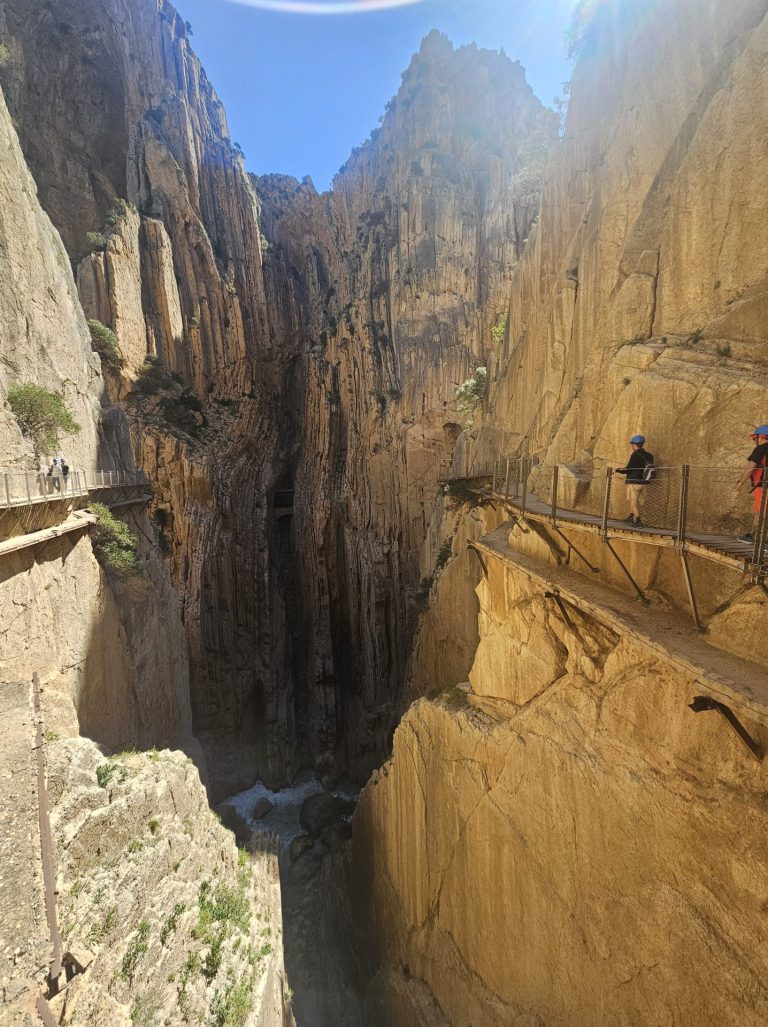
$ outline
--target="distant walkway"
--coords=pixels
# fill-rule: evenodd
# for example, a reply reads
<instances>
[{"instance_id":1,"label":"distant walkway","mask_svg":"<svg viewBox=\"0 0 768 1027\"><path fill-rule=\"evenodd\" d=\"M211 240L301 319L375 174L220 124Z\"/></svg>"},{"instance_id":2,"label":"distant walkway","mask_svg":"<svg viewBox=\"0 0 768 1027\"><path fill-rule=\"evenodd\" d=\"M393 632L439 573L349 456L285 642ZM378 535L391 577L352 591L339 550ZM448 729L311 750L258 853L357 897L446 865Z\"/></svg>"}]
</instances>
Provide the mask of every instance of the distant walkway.
<instances>
[{"instance_id":1,"label":"distant walkway","mask_svg":"<svg viewBox=\"0 0 768 1027\"><path fill-rule=\"evenodd\" d=\"M66 480L49 477L46 472L0 472L0 510L66 501L80 497L87 497L94 493L122 491L126 497L149 491L149 482L141 470L130 472L125 471L85 470L72 469Z\"/></svg>"}]
</instances>

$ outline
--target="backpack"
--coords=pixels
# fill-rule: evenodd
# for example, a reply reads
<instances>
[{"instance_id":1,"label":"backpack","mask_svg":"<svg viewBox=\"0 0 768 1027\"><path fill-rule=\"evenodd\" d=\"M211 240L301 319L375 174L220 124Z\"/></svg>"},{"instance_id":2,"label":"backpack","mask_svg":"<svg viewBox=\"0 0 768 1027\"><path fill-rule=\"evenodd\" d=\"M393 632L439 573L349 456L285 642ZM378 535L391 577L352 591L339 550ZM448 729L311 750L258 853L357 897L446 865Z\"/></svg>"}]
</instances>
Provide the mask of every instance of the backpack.
<instances>
[{"instance_id":1,"label":"backpack","mask_svg":"<svg viewBox=\"0 0 768 1027\"><path fill-rule=\"evenodd\" d=\"M642 484L648 484L654 482L656 479L656 470L654 466L654 458L652 454L643 451L645 459L645 466L643 473Z\"/></svg>"},{"instance_id":2,"label":"backpack","mask_svg":"<svg viewBox=\"0 0 768 1027\"><path fill-rule=\"evenodd\" d=\"M61 466L62 474L66 477L68 474L70 469L68 464L64 461L61 462Z\"/></svg>"}]
</instances>

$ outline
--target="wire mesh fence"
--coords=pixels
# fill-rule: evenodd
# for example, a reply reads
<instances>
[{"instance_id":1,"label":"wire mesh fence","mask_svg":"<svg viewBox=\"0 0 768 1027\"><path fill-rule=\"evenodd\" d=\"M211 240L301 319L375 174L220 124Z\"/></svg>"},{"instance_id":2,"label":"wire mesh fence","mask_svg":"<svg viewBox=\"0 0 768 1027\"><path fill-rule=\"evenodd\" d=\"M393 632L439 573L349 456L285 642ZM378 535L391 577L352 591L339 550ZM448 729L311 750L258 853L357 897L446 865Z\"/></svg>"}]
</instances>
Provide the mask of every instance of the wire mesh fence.
<instances>
[{"instance_id":1,"label":"wire mesh fence","mask_svg":"<svg viewBox=\"0 0 768 1027\"><path fill-rule=\"evenodd\" d=\"M142 471L124 471L84 470L71 468L67 475L55 476L46 472L0 472L0 509L52 501L87 495L92 492L104 489L132 487L147 485L147 480Z\"/></svg>"},{"instance_id":2,"label":"wire mesh fence","mask_svg":"<svg viewBox=\"0 0 768 1027\"><path fill-rule=\"evenodd\" d=\"M633 482L610 467L597 472L583 470L572 465L539 464L528 458L500 458L489 472L492 490L527 510L556 517L577 519L615 526L628 519L634 505L640 516L639 526L683 538L692 533L720 536L731 536L749 530L756 505L747 485L740 491L735 490L740 470L729 467L693 467L687 466L655 467L649 481ZM763 490L757 489L758 503Z\"/></svg>"}]
</instances>

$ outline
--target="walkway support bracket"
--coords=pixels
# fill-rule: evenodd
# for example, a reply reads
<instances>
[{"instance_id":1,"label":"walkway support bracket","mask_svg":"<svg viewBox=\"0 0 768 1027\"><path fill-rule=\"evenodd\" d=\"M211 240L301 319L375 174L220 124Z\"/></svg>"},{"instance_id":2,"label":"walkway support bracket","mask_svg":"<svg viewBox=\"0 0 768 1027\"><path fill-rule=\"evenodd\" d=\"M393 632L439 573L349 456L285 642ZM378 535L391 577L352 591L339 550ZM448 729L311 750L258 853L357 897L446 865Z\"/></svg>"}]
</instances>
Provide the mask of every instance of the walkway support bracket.
<instances>
[{"instance_id":1,"label":"walkway support bracket","mask_svg":"<svg viewBox=\"0 0 768 1027\"><path fill-rule=\"evenodd\" d=\"M554 530L563 540L567 545L569 549L576 553L593 574L600 573L600 569L592 564L566 535L565 535L558 525L554 525Z\"/></svg>"},{"instance_id":2,"label":"walkway support bracket","mask_svg":"<svg viewBox=\"0 0 768 1027\"><path fill-rule=\"evenodd\" d=\"M621 558L613 547L609 539L605 536L604 542L635 590L638 598L643 604L650 605L650 602L645 594L639 586Z\"/></svg>"},{"instance_id":3,"label":"walkway support bracket","mask_svg":"<svg viewBox=\"0 0 768 1027\"><path fill-rule=\"evenodd\" d=\"M684 549L680 549L680 554L686 588L693 619L696 629L699 633L703 633L707 630L702 624L699 616L692 578L688 561L688 554Z\"/></svg>"},{"instance_id":4,"label":"walkway support bracket","mask_svg":"<svg viewBox=\"0 0 768 1027\"><path fill-rule=\"evenodd\" d=\"M760 763L763 759L763 752L758 744L744 727L730 708L726 705L708 696L695 696L689 707L694 713L709 711L715 711L721 714L730 725L753 757Z\"/></svg>"}]
</instances>

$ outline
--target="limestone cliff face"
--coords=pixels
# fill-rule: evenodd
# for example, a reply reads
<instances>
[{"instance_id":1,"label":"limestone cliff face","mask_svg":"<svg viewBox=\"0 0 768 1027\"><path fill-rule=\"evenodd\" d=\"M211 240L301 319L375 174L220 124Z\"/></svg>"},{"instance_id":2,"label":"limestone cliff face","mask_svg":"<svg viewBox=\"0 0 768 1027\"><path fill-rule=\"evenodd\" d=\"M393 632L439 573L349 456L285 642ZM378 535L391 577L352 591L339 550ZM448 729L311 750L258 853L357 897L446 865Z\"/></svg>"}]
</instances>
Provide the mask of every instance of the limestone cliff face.
<instances>
[{"instance_id":1,"label":"limestone cliff face","mask_svg":"<svg viewBox=\"0 0 768 1027\"><path fill-rule=\"evenodd\" d=\"M186 654L180 643L178 605L158 554L153 531L140 507L127 514L140 539L139 557L147 579L139 598L107 578L94 557L88 536L83 530L4 557L0 590L0 670L5 680L29 680L36 670L69 711L73 702L81 731L109 747L166 742L192 747ZM0 279L3 283L0 301L0 386L4 397L10 387L31 381L61 392L82 430L61 441L72 469L133 468L125 419L107 403L98 359L91 349L90 338L62 241L36 199L35 189L4 103L0 95ZM0 441L11 473L37 469L38 461L8 406L0 414ZM21 510L14 534L60 522L68 513L57 504L48 521L33 522L31 509Z\"/></svg>"},{"instance_id":2,"label":"limestone cliff face","mask_svg":"<svg viewBox=\"0 0 768 1027\"><path fill-rule=\"evenodd\" d=\"M688 706L696 694L712 695L731 708L761 746L766 732L765 661L749 639L766 628L765 596L732 571L694 562L693 576L709 635L691 633L679 561L641 546L622 546L627 566L653 600L650 610L626 604L627 581L600 541L585 537L582 552L600 573L592 576L572 553L568 571L556 569L550 550L531 533L497 525L502 511L463 508L450 562L435 583L414 651L412 682L418 691L446 694L412 706L395 735L394 756L364 790L355 820L356 865L370 900L381 957L378 984L390 997L391 1023L511 1024L760 1023L767 1015L761 918L765 816L760 797L765 772L721 718L694 717ZM475 468L499 454L533 453L545 464L569 461L597 474L620 461L630 434L642 429L659 463L722 468L698 502L719 503L731 531L750 517L731 492L749 446L748 433L766 412L765 245L754 229L766 219L764 135L768 5L748 0L729 6L661 0L652 4L602 5L575 70L566 129L548 171L540 220L511 282L508 331L491 364L487 406L469 444ZM437 538L455 523L439 502L430 535ZM475 583L479 605L476 637L466 626ZM478 555L463 553L461 542L484 535ZM424 984L441 1013L424 1014ZM563 614L552 593L568 594Z\"/></svg>"},{"instance_id":3,"label":"limestone cliff face","mask_svg":"<svg viewBox=\"0 0 768 1027\"><path fill-rule=\"evenodd\" d=\"M739 462L748 444L748 431L763 415L766 401L765 356L766 241L754 228L766 219L766 197L761 185L768 157L755 140L763 136L768 111L756 98L765 95L766 3L744 0L724 10L719 4L657 0L647 5L630 5L620 19L606 10L596 21L574 75L565 134L547 180L540 224L513 281L508 338L495 363L495 385L490 389L489 414L476 450L481 458L500 448L515 452L527 435L529 451L546 461L573 461L602 468L624 454L627 436L641 429L664 464L688 463L720 466Z\"/></svg>"},{"instance_id":4,"label":"limestone cliff face","mask_svg":"<svg viewBox=\"0 0 768 1027\"><path fill-rule=\"evenodd\" d=\"M256 181L262 204L268 290L290 305L292 331L296 305L307 344L306 389L295 478L294 538L301 575L300 611L314 754L331 766L339 742L346 748L346 763L354 772L365 773L380 759L398 716L417 611L421 551L440 476L447 472L463 419L455 411L454 390L485 358L493 325L506 305L506 283L521 252L535 213L536 197L522 187L523 172L535 175L534 160L553 141L554 118L533 96L521 67L498 54L467 47L455 51L446 37L432 33L415 56L379 127L336 176L331 194L318 197L311 185L273 176Z\"/></svg>"},{"instance_id":5,"label":"limestone cliff face","mask_svg":"<svg viewBox=\"0 0 768 1027\"><path fill-rule=\"evenodd\" d=\"M211 788L218 793L250 783L259 774L277 781L295 769L289 663L284 651L284 599L279 582L284 579L285 544L269 513L271 491L282 470L292 432L281 402L284 368L296 344L281 331L279 353L267 322L257 198L229 136L223 109L190 46L188 29L172 7L161 0L69 3L55 7L5 0L0 6L0 30L11 54L1 75L42 200L78 266L78 286L85 313L115 330L125 365L121 375L109 375L109 394L128 413L136 457L156 488L155 514L167 545L173 582L181 596L195 727L205 746L220 757L212 766ZM141 377L147 355L158 359L168 374L150 399ZM104 233L94 252L86 255L86 233ZM55 89L40 86L42 73Z\"/></svg>"}]
</instances>

